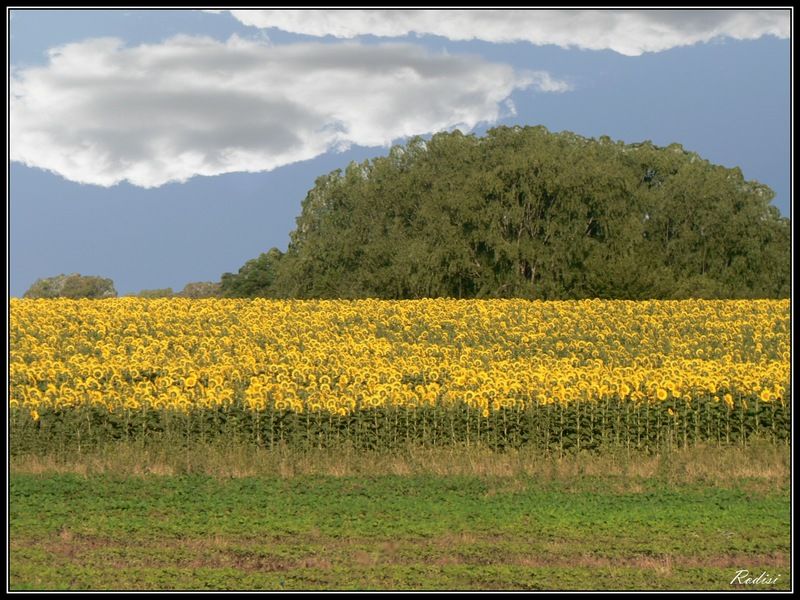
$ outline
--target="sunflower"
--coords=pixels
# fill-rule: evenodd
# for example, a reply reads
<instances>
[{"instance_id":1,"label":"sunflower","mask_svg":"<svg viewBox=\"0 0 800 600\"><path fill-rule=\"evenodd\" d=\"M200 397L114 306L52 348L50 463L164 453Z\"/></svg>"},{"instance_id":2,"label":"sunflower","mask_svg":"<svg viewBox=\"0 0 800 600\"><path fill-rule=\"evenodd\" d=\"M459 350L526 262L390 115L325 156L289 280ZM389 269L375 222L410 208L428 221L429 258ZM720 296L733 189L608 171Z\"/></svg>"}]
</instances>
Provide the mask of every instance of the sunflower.
<instances>
[{"instance_id":1,"label":"sunflower","mask_svg":"<svg viewBox=\"0 0 800 600\"><path fill-rule=\"evenodd\" d=\"M724 402L726 403L729 408L733 408L734 404L733 398L731 394L730 393L726 393L723 397Z\"/></svg>"}]
</instances>

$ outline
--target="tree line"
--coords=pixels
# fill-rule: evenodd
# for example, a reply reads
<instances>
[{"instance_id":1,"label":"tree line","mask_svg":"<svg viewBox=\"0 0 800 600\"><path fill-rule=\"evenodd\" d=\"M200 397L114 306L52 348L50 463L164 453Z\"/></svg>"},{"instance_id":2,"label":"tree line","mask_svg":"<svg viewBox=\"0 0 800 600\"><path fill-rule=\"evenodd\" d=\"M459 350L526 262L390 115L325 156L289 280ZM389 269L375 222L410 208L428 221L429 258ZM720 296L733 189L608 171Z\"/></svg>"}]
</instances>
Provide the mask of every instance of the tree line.
<instances>
[{"instance_id":1,"label":"tree line","mask_svg":"<svg viewBox=\"0 0 800 600\"><path fill-rule=\"evenodd\" d=\"M603 136L596 140L569 132L553 133L541 127L495 127L482 137L454 132L436 134L429 140L417 137L392 148L388 154L320 176L305 198L286 253L274 247L216 282L193 282L177 293L170 288L140 291L140 297L405 298L438 297L476 298L515 297L538 299L619 298L629 299L789 297L791 284L791 224L771 203L775 193L765 185L744 179L740 169L715 165L677 144L661 148L649 142L626 144ZM116 297L112 281L106 278L73 274L37 280L24 297Z\"/></svg>"},{"instance_id":2,"label":"tree line","mask_svg":"<svg viewBox=\"0 0 800 600\"><path fill-rule=\"evenodd\" d=\"M96 276L84 275L75 273L67 275L63 274L47 278L37 279L24 294L23 298L40 299L46 298L95 299L114 298L118 296L112 279ZM172 288L150 289L142 290L137 294L131 296L151 299L172 297L189 298L209 298L221 296L221 287L219 282L190 282L180 292L174 292Z\"/></svg>"},{"instance_id":3,"label":"tree line","mask_svg":"<svg viewBox=\"0 0 800 600\"><path fill-rule=\"evenodd\" d=\"M480 137L456 131L436 134L429 141L417 137L381 156L319 177L305 199L286 253L274 248L221 277L220 294L230 297L321 298L518 297L540 299L620 298L631 299L788 297L790 293L791 253L790 222L770 203L775 194L767 185L745 180L740 169L715 165L677 144L661 148L649 142L626 144L606 137L586 138L570 132L554 133L540 127L496 127Z\"/></svg>"}]
</instances>

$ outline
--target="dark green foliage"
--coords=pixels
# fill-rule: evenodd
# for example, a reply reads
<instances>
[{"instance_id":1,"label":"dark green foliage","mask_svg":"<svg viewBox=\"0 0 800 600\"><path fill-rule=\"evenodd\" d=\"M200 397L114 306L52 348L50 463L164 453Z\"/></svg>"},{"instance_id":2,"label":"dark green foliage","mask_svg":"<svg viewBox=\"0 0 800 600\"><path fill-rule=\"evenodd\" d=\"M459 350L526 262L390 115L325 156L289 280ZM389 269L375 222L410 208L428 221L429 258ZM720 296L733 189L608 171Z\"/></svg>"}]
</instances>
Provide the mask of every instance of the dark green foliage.
<instances>
[{"instance_id":1,"label":"dark green foliage","mask_svg":"<svg viewBox=\"0 0 800 600\"><path fill-rule=\"evenodd\" d=\"M266 253L262 253L258 258L248 261L243 267L239 269L238 274L226 273L222 275L221 282L222 295L226 297L269 297L273 294L272 289L278 267L283 254L278 248L272 248Z\"/></svg>"},{"instance_id":2,"label":"dark green foliage","mask_svg":"<svg viewBox=\"0 0 800 600\"><path fill-rule=\"evenodd\" d=\"M248 444L272 449L285 446L297 449L334 448L344 446L369 450L393 450L411 445L425 447L479 446L499 450L530 448L554 455L614 448L650 452L689 447L703 443L744 446L755 438L777 444L789 443L791 432L791 412L789 402L765 403L752 399L737 402L733 408L718 400L697 397L689 404L672 400L654 405L614 399L602 401L544 405L533 403L525 409L500 409L483 416L480 409L461 403L445 406L364 408L343 416L325 412L299 412L272 409L252 411L239 401L231 406L196 410L188 413L154 409L111 411L97 406L59 410L39 409L40 419L34 422L27 410L11 409L11 455L40 451L73 452L121 441L165 444L174 449L220 440Z\"/></svg>"},{"instance_id":3,"label":"dark green foliage","mask_svg":"<svg viewBox=\"0 0 800 600\"><path fill-rule=\"evenodd\" d=\"M424 297L519 297L543 299L618 298L632 299L788 297L790 289L790 223L770 203L774 194L767 186L744 180L741 170L714 165L676 144L660 149L649 142L634 144L584 138L569 132L554 134L543 127L494 128L481 138L456 132L435 134L429 142L417 137L381 157L321 176L306 197L286 254L273 249L243 266L238 275L226 274L222 280L226 296L419 298Z\"/></svg>"},{"instance_id":4,"label":"dark green foliage","mask_svg":"<svg viewBox=\"0 0 800 600\"><path fill-rule=\"evenodd\" d=\"M98 299L116 297L117 293L111 279L94 276L85 276L75 273L68 275L62 274L58 276L44 279L38 279L24 294L24 298L53 298L60 297L76 299L85 298Z\"/></svg>"}]
</instances>

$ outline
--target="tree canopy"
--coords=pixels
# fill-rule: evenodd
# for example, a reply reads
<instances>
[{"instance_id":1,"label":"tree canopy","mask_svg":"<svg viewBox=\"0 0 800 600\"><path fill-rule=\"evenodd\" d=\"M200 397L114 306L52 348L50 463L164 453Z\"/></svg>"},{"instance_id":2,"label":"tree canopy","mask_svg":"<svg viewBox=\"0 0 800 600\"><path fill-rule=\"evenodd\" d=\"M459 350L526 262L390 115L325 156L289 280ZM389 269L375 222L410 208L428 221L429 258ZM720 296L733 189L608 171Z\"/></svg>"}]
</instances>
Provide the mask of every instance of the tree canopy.
<instances>
[{"instance_id":1,"label":"tree canopy","mask_svg":"<svg viewBox=\"0 0 800 600\"><path fill-rule=\"evenodd\" d=\"M198 299L203 298L213 298L221 296L221 286L219 282L191 282L186 284L182 290L174 295L178 297Z\"/></svg>"},{"instance_id":2,"label":"tree canopy","mask_svg":"<svg viewBox=\"0 0 800 600\"><path fill-rule=\"evenodd\" d=\"M160 298L167 298L175 296L175 294L172 288L168 287L169 288L148 289L144 289L140 291L137 295L138 297L143 298L155 299Z\"/></svg>"},{"instance_id":3,"label":"tree canopy","mask_svg":"<svg viewBox=\"0 0 800 600\"><path fill-rule=\"evenodd\" d=\"M428 141L418 137L380 157L320 176L306 196L286 253L275 248L221 278L224 296L323 298L517 297L547 299L605 298L720 298L789 297L790 288L790 222L770 203L775 193L765 185L744 179L740 169L715 165L677 144L661 148L649 142L627 144L607 138L589 139L569 132L553 133L541 127L497 127L481 137L454 132L436 134Z\"/></svg>"},{"instance_id":4,"label":"tree canopy","mask_svg":"<svg viewBox=\"0 0 800 600\"><path fill-rule=\"evenodd\" d=\"M84 298L96 299L116 297L117 293L111 279L94 276L84 276L77 273L67 275L62 274L54 277L37 279L24 294L24 298L53 298L60 297L77 299Z\"/></svg>"}]
</instances>

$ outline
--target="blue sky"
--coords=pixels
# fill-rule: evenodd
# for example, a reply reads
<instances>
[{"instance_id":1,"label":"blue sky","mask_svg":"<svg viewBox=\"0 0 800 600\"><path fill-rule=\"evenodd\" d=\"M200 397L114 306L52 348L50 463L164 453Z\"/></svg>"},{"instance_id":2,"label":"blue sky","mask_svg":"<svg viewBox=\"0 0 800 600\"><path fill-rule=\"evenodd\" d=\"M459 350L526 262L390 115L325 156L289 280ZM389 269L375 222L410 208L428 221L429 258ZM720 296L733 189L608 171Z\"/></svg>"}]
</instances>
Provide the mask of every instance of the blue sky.
<instances>
[{"instance_id":1,"label":"blue sky","mask_svg":"<svg viewBox=\"0 0 800 600\"><path fill-rule=\"evenodd\" d=\"M665 146L675 141L715 163L740 167L746 177L767 184L776 192L775 205L788 217L790 208L790 48L788 11L681 13L540 11L449 14L449 19L423 10L398 13L259 11L237 14L194 11L13 11L9 22L12 95L10 110L9 257L10 294L18 297L38 278L73 272L111 277L120 295L169 286L177 291L190 281L213 281L273 246L285 249L303 198L319 175L388 151L408 136L457 127L479 133L494 125L543 125L552 131L569 130L588 137L605 135L631 143L648 139Z\"/></svg>"}]
</instances>

